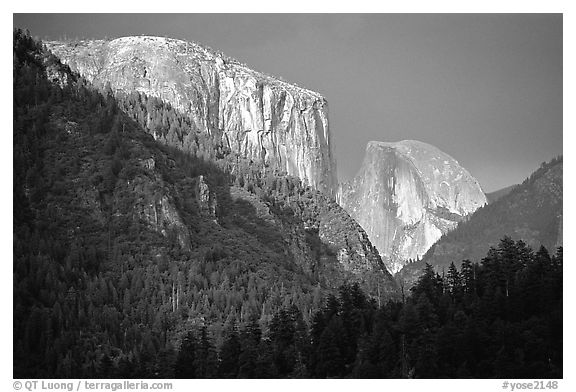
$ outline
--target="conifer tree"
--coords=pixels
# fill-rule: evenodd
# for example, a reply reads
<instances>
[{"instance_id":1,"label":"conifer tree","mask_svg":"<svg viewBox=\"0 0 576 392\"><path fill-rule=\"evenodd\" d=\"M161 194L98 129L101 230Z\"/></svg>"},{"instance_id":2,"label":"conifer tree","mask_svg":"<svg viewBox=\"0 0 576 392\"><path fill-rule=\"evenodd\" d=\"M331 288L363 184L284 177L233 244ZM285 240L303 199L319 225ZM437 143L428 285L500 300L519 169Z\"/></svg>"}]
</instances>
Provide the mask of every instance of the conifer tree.
<instances>
[{"instance_id":1,"label":"conifer tree","mask_svg":"<svg viewBox=\"0 0 576 392\"><path fill-rule=\"evenodd\" d=\"M461 276L453 262L449 266L447 277L447 282L448 288L453 299L458 302L461 297L463 289L462 277Z\"/></svg>"},{"instance_id":2,"label":"conifer tree","mask_svg":"<svg viewBox=\"0 0 576 392\"><path fill-rule=\"evenodd\" d=\"M196 378L196 360L197 342L193 332L189 330L183 339L176 359L174 373L175 378L189 379Z\"/></svg>"},{"instance_id":3,"label":"conifer tree","mask_svg":"<svg viewBox=\"0 0 576 392\"><path fill-rule=\"evenodd\" d=\"M235 326L234 326L221 348L219 369L218 373L219 377L226 378L233 378L237 377L239 369L239 358L241 350L240 340L237 332Z\"/></svg>"},{"instance_id":4,"label":"conifer tree","mask_svg":"<svg viewBox=\"0 0 576 392\"><path fill-rule=\"evenodd\" d=\"M196 348L196 351L194 361L195 378L215 378L217 374L218 366L217 353L208 335L207 326L202 326L200 330L200 334Z\"/></svg>"}]
</instances>

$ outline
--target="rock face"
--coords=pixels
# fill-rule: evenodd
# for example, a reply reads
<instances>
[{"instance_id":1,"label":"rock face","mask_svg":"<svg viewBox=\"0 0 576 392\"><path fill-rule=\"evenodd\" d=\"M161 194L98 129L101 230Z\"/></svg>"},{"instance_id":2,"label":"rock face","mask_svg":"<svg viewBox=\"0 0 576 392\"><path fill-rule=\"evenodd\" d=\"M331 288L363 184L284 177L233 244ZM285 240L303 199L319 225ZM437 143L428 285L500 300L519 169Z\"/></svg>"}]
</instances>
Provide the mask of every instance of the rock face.
<instances>
[{"instance_id":1,"label":"rock face","mask_svg":"<svg viewBox=\"0 0 576 392\"><path fill-rule=\"evenodd\" d=\"M200 206L200 210L203 215L208 217L212 219L217 224L217 200L215 194L211 192L209 187L203 175L200 175L197 179L197 184L198 184L196 188L195 197L198 202Z\"/></svg>"},{"instance_id":2,"label":"rock face","mask_svg":"<svg viewBox=\"0 0 576 392\"><path fill-rule=\"evenodd\" d=\"M364 231L348 213L334 201L319 192L308 191L300 197L295 197L291 203L293 214L287 214L287 209L280 209L267 203L244 189L233 186L229 191L236 205L251 205L256 216L251 219L259 222L258 229L270 236L270 240L266 242L274 247L274 243L279 245L300 270L323 286L330 287L338 287L346 282L358 282L366 293L373 298L385 301L392 298L399 299L399 288L394 278L386 268L376 248L372 245ZM281 241L274 241L274 233L280 234Z\"/></svg>"},{"instance_id":3,"label":"rock face","mask_svg":"<svg viewBox=\"0 0 576 392\"><path fill-rule=\"evenodd\" d=\"M522 240L536 252L542 244L552 253L563 244L563 158L559 157L543 165L521 184L513 186L509 192L473 213L470 217L453 231L444 236L430 248L419 262L406 265L396 277L400 279L408 286L417 281L426 263L430 264L439 272L447 270L452 261L459 268L462 261L466 259L480 263L490 247L496 247L504 236L508 236L515 240Z\"/></svg>"},{"instance_id":4,"label":"rock face","mask_svg":"<svg viewBox=\"0 0 576 392\"><path fill-rule=\"evenodd\" d=\"M209 133L221 138L229 148L247 158L262 161L274 168L300 178L316 189L333 196L336 189L336 169L329 130L327 101L319 94L255 71L233 59L194 43L158 37L125 37L109 41L82 41L74 43L46 42L47 47L66 64L96 86L104 87L108 82L113 91L131 92L135 91L159 98L191 118L195 131Z\"/></svg>"},{"instance_id":5,"label":"rock face","mask_svg":"<svg viewBox=\"0 0 576 392\"><path fill-rule=\"evenodd\" d=\"M190 238L189 231L184 222L178 209L176 208L174 198L165 186L158 186L163 183L162 176L157 172L155 159L151 157L139 161L139 166L146 170L146 175L137 176L133 179L124 183L117 184L118 187L133 195L134 204L131 216L131 220L140 220L146 223L146 226L167 238L170 232L175 234L181 249L190 250ZM114 204L118 205L122 204L119 196ZM117 217L123 216L119 211Z\"/></svg>"},{"instance_id":6,"label":"rock face","mask_svg":"<svg viewBox=\"0 0 576 392\"><path fill-rule=\"evenodd\" d=\"M442 235L452 229L466 216L486 204L486 198L477 181L451 157L431 145L416 141L407 140L395 143L369 142L362 167L356 177L348 183L342 184L338 192L337 199L340 204L364 229L392 273L397 273L408 260L420 258Z\"/></svg>"},{"instance_id":7,"label":"rock face","mask_svg":"<svg viewBox=\"0 0 576 392\"><path fill-rule=\"evenodd\" d=\"M308 234L316 232L320 241L323 245L324 251L320 255L320 265L326 266L335 264L333 258L337 260L339 275L350 276L354 280L360 281L366 291L377 297L390 297L398 294L398 288L394 279L385 266L377 250L370 241L366 233L362 228L343 208L333 201L324 199L315 220L306 222L306 227ZM324 268L322 275L329 276L328 268ZM338 281L337 285L342 284Z\"/></svg>"}]
</instances>

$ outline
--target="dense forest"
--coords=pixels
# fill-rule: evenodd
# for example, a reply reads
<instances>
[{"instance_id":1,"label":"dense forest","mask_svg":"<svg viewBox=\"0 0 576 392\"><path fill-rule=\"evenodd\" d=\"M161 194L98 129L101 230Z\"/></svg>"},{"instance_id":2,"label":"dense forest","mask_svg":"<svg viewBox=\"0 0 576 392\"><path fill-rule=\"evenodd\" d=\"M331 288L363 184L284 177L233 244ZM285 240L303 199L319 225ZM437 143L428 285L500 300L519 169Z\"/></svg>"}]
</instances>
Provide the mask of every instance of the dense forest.
<instances>
[{"instance_id":1,"label":"dense forest","mask_svg":"<svg viewBox=\"0 0 576 392\"><path fill-rule=\"evenodd\" d=\"M72 72L26 32L14 31L14 185L14 309L15 375L19 377L93 377L101 375L100 361L108 356L115 363L135 363L143 375L157 374L189 329L203 324L219 348L230 323L243 324L256 318L262 328L270 322L277 308L296 305L307 322L330 292L349 279L360 281L371 297L383 302L396 294L396 285L359 226L335 203L297 180L232 155L215 136L185 129L187 120L159 101L139 94L114 97L108 85L100 91ZM165 141L155 141L153 135L158 121L170 130L186 132L191 149L187 153ZM336 250L320 237L323 231L352 254L356 248L365 255L363 264L342 265L337 259ZM151 119L144 127L137 118L141 107L148 107L143 117Z\"/></svg>"},{"instance_id":2,"label":"dense forest","mask_svg":"<svg viewBox=\"0 0 576 392\"><path fill-rule=\"evenodd\" d=\"M514 242L506 236L496 248L491 248L480 264L463 261L460 273L453 263L445 276L437 275L429 264L405 301L391 301L379 307L364 294L357 285L342 285L337 296L330 296L321 310L314 314L309 327L305 325L297 308L283 308L275 314L264 334L254 323L239 329L233 325L229 329L225 342L217 354L204 329L188 334L180 347L173 369L175 377L224 377L407 378L562 378L562 248L552 257L543 246L536 254L521 241ZM212 365L206 368L203 358L210 358Z\"/></svg>"},{"instance_id":3,"label":"dense forest","mask_svg":"<svg viewBox=\"0 0 576 392\"><path fill-rule=\"evenodd\" d=\"M292 178L231 154L218 136L194 131L192 123L161 101L138 94L114 95L109 86L99 91L73 73L26 32L14 30L14 185L13 306L14 378L129 377L137 378L398 377L562 377L562 248L551 257L543 247L536 254L522 242L505 238L477 264L464 261L460 271L452 264L446 276L436 275L429 265L411 292L401 297L385 286L386 274L368 274L365 280L336 268L333 250L318 237L319 221L331 213L334 229L345 234L357 229L353 220L346 220L335 203Z\"/></svg>"}]
</instances>

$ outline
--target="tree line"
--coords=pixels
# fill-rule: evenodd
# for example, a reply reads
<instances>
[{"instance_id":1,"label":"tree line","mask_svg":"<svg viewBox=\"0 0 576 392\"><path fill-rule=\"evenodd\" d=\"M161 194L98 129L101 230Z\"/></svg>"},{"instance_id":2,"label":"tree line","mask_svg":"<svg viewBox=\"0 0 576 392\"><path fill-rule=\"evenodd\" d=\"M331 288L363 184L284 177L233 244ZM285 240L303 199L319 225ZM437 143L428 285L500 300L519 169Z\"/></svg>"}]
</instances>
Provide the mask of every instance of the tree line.
<instances>
[{"instance_id":1,"label":"tree line","mask_svg":"<svg viewBox=\"0 0 576 392\"><path fill-rule=\"evenodd\" d=\"M535 253L521 241L515 242L506 236L496 248L491 248L479 264L464 260L459 271L453 263L446 274L439 275L429 264L405 302L390 302L379 308L354 284L340 287L338 296L329 296L322 309L315 313L307 329L296 308L282 309L274 317L264 338L257 344L242 344L251 335L244 330L239 333L232 328L218 356L214 355L215 374L195 373L195 365L183 365L191 353L201 352L206 340L204 332L181 343L176 362L176 377L249 377L253 374L240 369L258 369L256 377L376 378L562 378L562 248L552 256L543 246ZM254 362L245 361L247 357L272 360L266 369L257 368ZM258 347L257 355L248 356L244 351Z\"/></svg>"}]
</instances>

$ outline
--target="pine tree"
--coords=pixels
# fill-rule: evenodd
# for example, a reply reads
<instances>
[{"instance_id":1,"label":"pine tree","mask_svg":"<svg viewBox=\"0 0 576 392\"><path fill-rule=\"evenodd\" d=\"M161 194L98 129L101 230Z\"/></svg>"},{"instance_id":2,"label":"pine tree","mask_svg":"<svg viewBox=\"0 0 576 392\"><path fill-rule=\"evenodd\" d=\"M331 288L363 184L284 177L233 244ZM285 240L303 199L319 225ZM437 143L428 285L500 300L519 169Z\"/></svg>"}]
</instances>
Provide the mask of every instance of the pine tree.
<instances>
[{"instance_id":1,"label":"pine tree","mask_svg":"<svg viewBox=\"0 0 576 392\"><path fill-rule=\"evenodd\" d=\"M196 360L197 342L193 332L189 331L185 336L182 341L176 360L174 371L175 378L184 379L189 379L196 378Z\"/></svg>"},{"instance_id":2,"label":"pine tree","mask_svg":"<svg viewBox=\"0 0 576 392\"><path fill-rule=\"evenodd\" d=\"M459 301L461 297L463 289L462 277L456 268L453 262L452 262L449 267L447 276L447 280L448 288L452 297L453 301Z\"/></svg>"},{"instance_id":3,"label":"pine tree","mask_svg":"<svg viewBox=\"0 0 576 392\"><path fill-rule=\"evenodd\" d=\"M307 326L305 322L301 311L293 305L292 310L292 317L294 325L294 337L295 359L294 376L300 378L304 378L308 375L307 370L310 358L311 350L311 344Z\"/></svg>"},{"instance_id":4,"label":"pine tree","mask_svg":"<svg viewBox=\"0 0 576 392\"><path fill-rule=\"evenodd\" d=\"M345 365L345 361L340 344L342 340L341 336L345 333L342 321L339 316L334 316L330 321L321 336L317 351L318 359L314 373L316 377L324 378L329 377L340 377L344 375Z\"/></svg>"},{"instance_id":5,"label":"pine tree","mask_svg":"<svg viewBox=\"0 0 576 392\"><path fill-rule=\"evenodd\" d=\"M100 361L99 368L99 376L102 378L110 378L114 369L114 366L112 361L108 354L104 354L101 359Z\"/></svg>"},{"instance_id":6,"label":"pine tree","mask_svg":"<svg viewBox=\"0 0 576 392\"><path fill-rule=\"evenodd\" d=\"M442 280L438 274L434 272L433 268L430 264L426 263L422 276L418 280L414 287L411 288L412 295L417 298L423 293L433 305L436 306L438 305L443 291L443 284Z\"/></svg>"},{"instance_id":7,"label":"pine tree","mask_svg":"<svg viewBox=\"0 0 576 392\"><path fill-rule=\"evenodd\" d=\"M220 354L220 362L218 371L218 375L223 378L233 378L237 377L239 369L239 359L241 351L240 339L235 327L233 327L230 333L222 346Z\"/></svg>"},{"instance_id":8,"label":"pine tree","mask_svg":"<svg viewBox=\"0 0 576 392\"><path fill-rule=\"evenodd\" d=\"M255 350L256 354L257 352L256 358L252 372L248 372L245 374L250 374L250 377L245 376L240 378L260 378L266 379L271 378L279 378L278 371L274 363L273 356L274 356L272 344L269 339L263 339Z\"/></svg>"},{"instance_id":9,"label":"pine tree","mask_svg":"<svg viewBox=\"0 0 576 392\"><path fill-rule=\"evenodd\" d=\"M215 378L217 374L218 364L217 353L208 335L207 326L201 326L200 335L196 348L196 352L194 360L195 378Z\"/></svg>"},{"instance_id":10,"label":"pine tree","mask_svg":"<svg viewBox=\"0 0 576 392\"><path fill-rule=\"evenodd\" d=\"M272 343L274 351L274 362L281 376L289 374L293 371L295 362L294 336L295 332L295 327L292 313L289 309L281 308L274 316L271 321L269 329L270 339ZM297 313L299 311L295 309Z\"/></svg>"},{"instance_id":11,"label":"pine tree","mask_svg":"<svg viewBox=\"0 0 576 392\"><path fill-rule=\"evenodd\" d=\"M461 274L463 289L465 293L469 296L476 294L476 279L474 265L467 259L462 261L461 268Z\"/></svg>"},{"instance_id":12,"label":"pine tree","mask_svg":"<svg viewBox=\"0 0 576 392\"><path fill-rule=\"evenodd\" d=\"M238 360L238 378L255 378L259 377L257 370L258 354L258 349L260 345L262 333L256 316L252 315L248 323L240 333L240 341L241 351Z\"/></svg>"}]
</instances>

